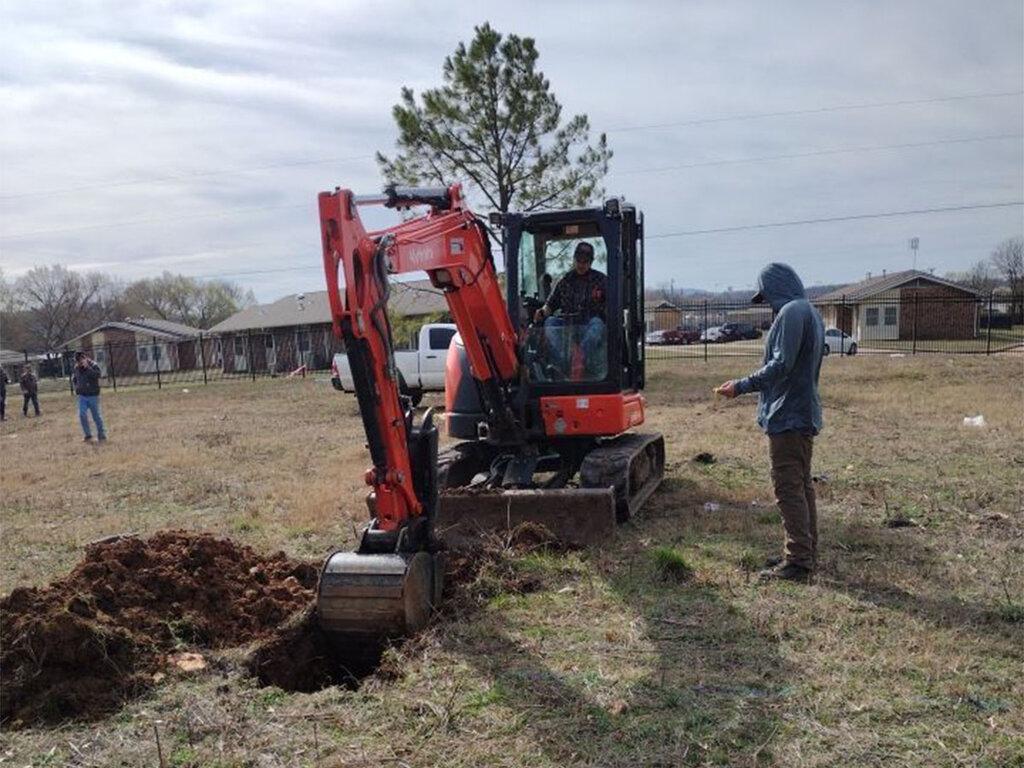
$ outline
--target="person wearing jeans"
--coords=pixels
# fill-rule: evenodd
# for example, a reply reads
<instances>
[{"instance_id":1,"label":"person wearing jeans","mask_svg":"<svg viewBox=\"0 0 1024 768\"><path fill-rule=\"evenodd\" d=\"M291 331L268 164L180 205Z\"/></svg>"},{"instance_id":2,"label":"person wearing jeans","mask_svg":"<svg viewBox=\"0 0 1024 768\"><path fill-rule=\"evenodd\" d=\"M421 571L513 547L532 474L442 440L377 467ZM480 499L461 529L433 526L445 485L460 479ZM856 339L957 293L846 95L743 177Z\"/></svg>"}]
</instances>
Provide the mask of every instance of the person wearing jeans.
<instances>
[{"instance_id":1,"label":"person wearing jeans","mask_svg":"<svg viewBox=\"0 0 1024 768\"><path fill-rule=\"evenodd\" d=\"M19 383L23 396L23 416L28 416L29 404L33 406L36 417L40 416L40 408L38 398L38 379L29 367L27 366L22 369L19 379Z\"/></svg>"},{"instance_id":2,"label":"person wearing jeans","mask_svg":"<svg viewBox=\"0 0 1024 768\"><path fill-rule=\"evenodd\" d=\"M107 438L100 410L100 382L101 372L99 366L80 351L75 353L75 366L72 376L73 387L78 399L78 413L84 436L84 441L89 443L92 439L92 433L89 422L90 413L97 432L97 439L104 442Z\"/></svg>"},{"instance_id":3,"label":"person wearing jeans","mask_svg":"<svg viewBox=\"0 0 1024 768\"><path fill-rule=\"evenodd\" d=\"M585 241L579 241L574 250L573 267L555 286L542 307L536 310L534 322L543 323L546 346L554 364L565 377L570 373L570 360L564 359L569 346L568 332L578 333L588 378L603 379L606 373L606 363L603 345L605 334L605 309L607 289L607 276L592 267L595 254L594 245Z\"/></svg>"},{"instance_id":4,"label":"person wearing jeans","mask_svg":"<svg viewBox=\"0 0 1024 768\"><path fill-rule=\"evenodd\" d=\"M769 302L776 316L766 339L763 366L746 378L724 382L715 392L730 398L759 391L758 423L768 436L772 480L785 531L784 557L763 573L761 578L808 582L816 569L818 556L817 509L811 469L814 438L823 427L818 385L824 347L824 327L820 315L807 300L801 280L792 268L785 264L771 263L762 270L752 303Z\"/></svg>"},{"instance_id":5,"label":"person wearing jeans","mask_svg":"<svg viewBox=\"0 0 1024 768\"><path fill-rule=\"evenodd\" d=\"M563 372L568 373L571 367L571 361L564 359L574 340L578 337L583 356L587 379L600 380L605 377L606 369L603 345L605 333L605 325L600 317L595 316L580 324L574 324L559 316L547 317L544 326L546 346L553 358L552 362Z\"/></svg>"}]
</instances>

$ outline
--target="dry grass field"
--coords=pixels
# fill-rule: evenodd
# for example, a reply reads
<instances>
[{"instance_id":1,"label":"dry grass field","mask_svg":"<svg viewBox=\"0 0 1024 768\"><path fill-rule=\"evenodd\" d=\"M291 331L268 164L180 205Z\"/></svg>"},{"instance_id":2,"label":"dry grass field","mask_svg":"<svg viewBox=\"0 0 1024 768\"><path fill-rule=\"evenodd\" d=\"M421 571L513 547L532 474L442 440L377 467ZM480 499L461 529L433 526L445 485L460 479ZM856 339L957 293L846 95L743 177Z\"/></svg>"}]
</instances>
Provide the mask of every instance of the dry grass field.
<instances>
[{"instance_id":1,"label":"dry grass field","mask_svg":"<svg viewBox=\"0 0 1024 768\"><path fill-rule=\"evenodd\" d=\"M770 498L765 444L752 422L754 401L717 402L710 386L746 370L752 360L655 363L649 375L650 427L666 434L669 459L666 482L644 511L602 548L571 553L492 549L475 579L457 587L427 632L388 653L382 668L355 690L332 687L309 695L258 687L230 652L211 656L201 672L171 674L149 693L100 720L0 733L0 765L153 766L172 766L699 766L1024 766L1024 372L1021 358L934 357L829 359L822 374L826 427L816 446L823 568L814 586L759 585L753 573L778 548L782 531ZM319 561L333 546L350 546L364 515L362 472L367 462L354 398L311 379L112 392L103 397L110 438L106 446L83 445L69 395L47 394L42 419L11 417L0 429L1 590L46 583L75 565L88 542L111 534L176 528L214 532L265 550ZM985 414L985 428L965 428L962 417ZM692 461L702 451L716 456L711 465Z\"/></svg>"}]
</instances>

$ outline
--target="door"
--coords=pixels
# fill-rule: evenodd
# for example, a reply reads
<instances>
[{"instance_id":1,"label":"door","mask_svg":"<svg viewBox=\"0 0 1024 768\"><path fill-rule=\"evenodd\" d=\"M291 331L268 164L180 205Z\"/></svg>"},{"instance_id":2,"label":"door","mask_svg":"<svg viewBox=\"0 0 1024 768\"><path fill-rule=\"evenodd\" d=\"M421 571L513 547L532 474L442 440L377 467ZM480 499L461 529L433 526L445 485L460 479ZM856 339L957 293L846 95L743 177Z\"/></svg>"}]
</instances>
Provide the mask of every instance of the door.
<instances>
[{"instance_id":1,"label":"door","mask_svg":"<svg viewBox=\"0 0 1024 768\"><path fill-rule=\"evenodd\" d=\"M267 372L274 373L277 369L276 344L273 333L269 333L264 335L264 345L266 366Z\"/></svg>"},{"instance_id":2,"label":"door","mask_svg":"<svg viewBox=\"0 0 1024 768\"><path fill-rule=\"evenodd\" d=\"M420 377L424 389L437 390L444 388L445 369L448 347L456 331L454 327L446 327L442 326L429 328L427 343L421 351L421 358Z\"/></svg>"},{"instance_id":3,"label":"door","mask_svg":"<svg viewBox=\"0 0 1024 768\"><path fill-rule=\"evenodd\" d=\"M245 337L241 336L235 336L233 341L234 353L234 371L239 372L243 372L248 371L248 351Z\"/></svg>"},{"instance_id":4,"label":"door","mask_svg":"<svg viewBox=\"0 0 1024 768\"><path fill-rule=\"evenodd\" d=\"M102 377L108 377L108 361L106 348L100 347L95 349L93 358L100 370Z\"/></svg>"}]
</instances>

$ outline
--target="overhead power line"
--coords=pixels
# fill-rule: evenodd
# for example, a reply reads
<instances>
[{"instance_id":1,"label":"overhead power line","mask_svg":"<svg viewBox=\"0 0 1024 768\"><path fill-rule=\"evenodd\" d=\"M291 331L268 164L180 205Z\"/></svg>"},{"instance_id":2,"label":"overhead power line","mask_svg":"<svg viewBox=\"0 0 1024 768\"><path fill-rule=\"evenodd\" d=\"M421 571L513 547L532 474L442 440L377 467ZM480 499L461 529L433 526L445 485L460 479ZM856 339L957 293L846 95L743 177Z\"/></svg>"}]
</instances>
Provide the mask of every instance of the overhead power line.
<instances>
[{"instance_id":1,"label":"overhead power line","mask_svg":"<svg viewBox=\"0 0 1024 768\"><path fill-rule=\"evenodd\" d=\"M689 126L789 116L807 115L843 111L851 111L891 107L920 105L947 102L1011 97L1024 95L1024 90L1007 91L958 95L920 99L874 102L801 109L712 117L633 126L624 126L607 129L604 133L616 133L664 128Z\"/></svg>"},{"instance_id":2,"label":"overhead power line","mask_svg":"<svg viewBox=\"0 0 1024 768\"><path fill-rule=\"evenodd\" d=\"M100 189L181 181L200 178L243 174L266 170L298 166L353 162L373 158L374 154L341 158L324 158L307 160L285 161L242 168L213 170L121 181L104 182L62 187L0 196L0 200L8 200Z\"/></svg>"},{"instance_id":3,"label":"overhead power line","mask_svg":"<svg viewBox=\"0 0 1024 768\"><path fill-rule=\"evenodd\" d=\"M916 148L1024 138L1024 134L1017 133L975 137L971 137L908 143L825 149L806 152L731 159L724 159L642 169L619 171L611 171L609 175L618 176L665 172L702 167L753 163L853 153Z\"/></svg>"},{"instance_id":4,"label":"overhead power line","mask_svg":"<svg viewBox=\"0 0 1024 768\"><path fill-rule=\"evenodd\" d=\"M803 109L711 117L636 126L623 126L607 129L605 133L614 133L682 126L709 124L776 117L927 104L956 101L1010 97L1024 95L1024 90L955 95L911 100L884 101ZM148 184L154 184L225 175L235 175L278 168L358 161L373 158L373 153L356 156L339 158L324 158L276 162L242 168L202 171L186 174L173 174L132 180L89 183L12 194L0 195L0 200L9 200L80 191Z\"/></svg>"},{"instance_id":5,"label":"overhead power line","mask_svg":"<svg viewBox=\"0 0 1024 768\"><path fill-rule=\"evenodd\" d=\"M246 207L207 213L191 214L169 217L159 217L118 222L106 222L17 233L0 237L0 242L4 241L41 235L113 227L124 227L165 222L208 218L213 219L240 214L273 210L294 209L304 208L311 211L315 210L315 201L311 199L308 204L296 204Z\"/></svg>"},{"instance_id":6,"label":"overhead power line","mask_svg":"<svg viewBox=\"0 0 1024 768\"><path fill-rule=\"evenodd\" d=\"M860 220L885 218L973 210L1002 208L1018 206L1024 206L1024 200L993 203L939 207L920 209L860 214L752 224L647 235L647 239L656 239L742 231Z\"/></svg>"}]
</instances>

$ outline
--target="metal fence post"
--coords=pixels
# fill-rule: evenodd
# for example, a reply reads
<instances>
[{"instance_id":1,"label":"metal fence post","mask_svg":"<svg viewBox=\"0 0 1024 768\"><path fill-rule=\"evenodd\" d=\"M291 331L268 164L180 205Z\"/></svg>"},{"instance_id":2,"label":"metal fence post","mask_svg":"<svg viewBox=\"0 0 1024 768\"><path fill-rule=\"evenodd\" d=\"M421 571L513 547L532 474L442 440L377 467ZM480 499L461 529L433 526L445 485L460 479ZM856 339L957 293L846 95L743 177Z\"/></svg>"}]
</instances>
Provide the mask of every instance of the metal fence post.
<instances>
[{"instance_id":1,"label":"metal fence post","mask_svg":"<svg viewBox=\"0 0 1024 768\"><path fill-rule=\"evenodd\" d=\"M247 350L248 362L252 381L255 382L256 378L255 365L255 358L254 349L252 343L252 330L250 327L247 331Z\"/></svg>"},{"instance_id":2,"label":"metal fence post","mask_svg":"<svg viewBox=\"0 0 1024 768\"><path fill-rule=\"evenodd\" d=\"M919 293L915 291L914 296L914 311L912 331L912 355L916 354L917 331L919 308Z\"/></svg>"},{"instance_id":3,"label":"metal fence post","mask_svg":"<svg viewBox=\"0 0 1024 768\"><path fill-rule=\"evenodd\" d=\"M74 363L67 373L70 393L74 396L75 395L73 378L74 370ZM68 355L70 354L70 350L65 346L61 360L61 367L62 375L64 373Z\"/></svg>"},{"instance_id":4,"label":"metal fence post","mask_svg":"<svg viewBox=\"0 0 1024 768\"><path fill-rule=\"evenodd\" d=\"M162 389L162 385L160 367L160 359L159 348L157 345L155 336L153 339L153 355L156 365L156 375L157 377L158 389Z\"/></svg>"},{"instance_id":5,"label":"metal fence post","mask_svg":"<svg viewBox=\"0 0 1024 768\"><path fill-rule=\"evenodd\" d=\"M201 332L199 336L200 357L201 361L204 385L208 384L207 369L204 340Z\"/></svg>"},{"instance_id":6,"label":"metal fence post","mask_svg":"<svg viewBox=\"0 0 1024 768\"><path fill-rule=\"evenodd\" d=\"M987 327L986 355L991 355L992 322L993 318L993 302L994 290L990 290L989 302L988 302Z\"/></svg>"},{"instance_id":7,"label":"metal fence post","mask_svg":"<svg viewBox=\"0 0 1024 768\"><path fill-rule=\"evenodd\" d=\"M703 352L704 354L704 361L706 362L708 358L708 300L704 299L704 321L703 326L704 330L703 334L704 344Z\"/></svg>"},{"instance_id":8,"label":"metal fence post","mask_svg":"<svg viewBox=\"0 0 1024 768\"><path fill-rule=\"evenodd\" d=\"M108 376L111 381L113 389L116 391L117 387L116 375L114 362L114 358L110 342L107 342L108 372Z\"/></svg>"},{"instance_id":9,"label":"metal fence post","mask_svg":"<svg viewBox=\"0 0 1024 768\"><path fill-rule=\"evenodd\" d=\"M841 297L840 306L836 318L836 326L840 332L840 348L841 356L845 354L845 334L849 332L852 337L852 316L848 332L845 327L844 329L846 316L845 293Z\"/></svg>"}]
</instances>

